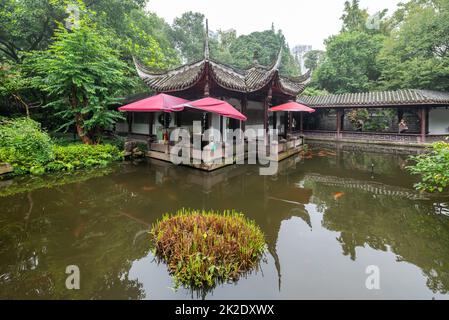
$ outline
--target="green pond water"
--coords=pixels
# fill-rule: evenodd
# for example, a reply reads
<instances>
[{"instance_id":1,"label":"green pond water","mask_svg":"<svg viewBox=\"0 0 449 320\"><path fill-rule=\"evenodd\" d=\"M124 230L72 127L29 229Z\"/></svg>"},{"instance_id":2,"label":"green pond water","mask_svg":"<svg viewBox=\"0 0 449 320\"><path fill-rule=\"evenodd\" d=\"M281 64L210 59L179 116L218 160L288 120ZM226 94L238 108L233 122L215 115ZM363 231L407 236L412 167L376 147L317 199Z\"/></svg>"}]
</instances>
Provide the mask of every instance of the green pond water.
<instances>
[{"instance_id":1,"label":"green pond water","mask_svg":"<svg viewBox=\"0 0 449 320\"><path fill-rule=\"evenodd\" d=\"M260 177L257 166L233 166L212 173L208 173L155 161L122 164L107 168L69 174L19 178L0 182L0 299L55 299L268 299L445 299L449 298L449 198L444 196L425 196L413 190L414 179L405 170L407 156L347 151L329 149L304 159L295 156L280 163L278 175ZM255 220L266 235L268 250L259 268L234 283L221 284L207 292L196 292L181 288L174 290L172 280L164 264L156 262L150 250L148 231L152 224L166 212L175 211L183 207L202 209L236 209ZM80 290L68 290L65 285L68 265L77 265L80 271ZM367 290L366 283L368 266L375 266L379 271L379 290Z\"/></svg>"}]
</instances>

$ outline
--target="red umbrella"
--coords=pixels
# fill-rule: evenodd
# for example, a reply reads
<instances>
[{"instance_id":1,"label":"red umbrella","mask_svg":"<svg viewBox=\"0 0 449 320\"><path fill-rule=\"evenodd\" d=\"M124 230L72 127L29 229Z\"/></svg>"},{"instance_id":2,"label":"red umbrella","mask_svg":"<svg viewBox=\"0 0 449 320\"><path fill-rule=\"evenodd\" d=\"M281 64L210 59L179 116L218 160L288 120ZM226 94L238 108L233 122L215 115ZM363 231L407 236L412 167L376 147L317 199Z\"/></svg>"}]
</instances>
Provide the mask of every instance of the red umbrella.
<instances>
[{"instance_id":1,"label":"red umbrella","mask_svg":"<svg viewBox=\"0 0 449 320\"><path fill-rule=\"evenodd\" d=\"M173 107L178 105L188 103L189 101L184 99L162 93L157 95L137 101L133 103L118 108L119 111L144 112L167 112L178 111L182 110L182 108L179 110Z\"/></svg>"},{"instance_id":2,"label":"red umbrella","mask_svg":"<svg viewBox=\"0 0 449 320\"><path fill-rule=\"evenodd\" d=\"M174 107L178 112L178 108L185 107L203 111L204 112L209 112L218 114L226 117L244 121L248 118L245 116L228 103L224 101L209 97L191 102L184 103Z\"/></svg>"},{"instance_id":3,"label":"red umbrella","mask_svg":"<svg viewBox=\"0 0 449 320\"><path fill-rule=\"evenodd\" d=\"M311 113L315 112L315 110L299 103L291 101L291 102L286 103L275 107L270 108L270 111L275 112L283 111L292 112L307 112Z\"/></svg>"}]
</instances>

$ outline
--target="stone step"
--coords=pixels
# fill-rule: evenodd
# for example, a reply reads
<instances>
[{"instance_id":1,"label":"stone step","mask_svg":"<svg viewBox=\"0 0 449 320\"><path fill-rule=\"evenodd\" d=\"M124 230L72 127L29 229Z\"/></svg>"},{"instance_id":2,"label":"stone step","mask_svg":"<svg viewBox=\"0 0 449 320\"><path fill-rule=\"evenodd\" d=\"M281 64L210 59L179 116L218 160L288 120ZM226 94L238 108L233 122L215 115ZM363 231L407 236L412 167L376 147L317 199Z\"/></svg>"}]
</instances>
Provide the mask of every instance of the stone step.
<instances>
[{"instance_id":1,"label":"stone step","mask_svg":"<svg viewBox=\"0 0 449 320\"><path fill-rule=\"evenodd\" d=\"M0 163L0 175L13 172L14 170L12 166L10 164L6 163Z\"/></svg>"}]
</instances>

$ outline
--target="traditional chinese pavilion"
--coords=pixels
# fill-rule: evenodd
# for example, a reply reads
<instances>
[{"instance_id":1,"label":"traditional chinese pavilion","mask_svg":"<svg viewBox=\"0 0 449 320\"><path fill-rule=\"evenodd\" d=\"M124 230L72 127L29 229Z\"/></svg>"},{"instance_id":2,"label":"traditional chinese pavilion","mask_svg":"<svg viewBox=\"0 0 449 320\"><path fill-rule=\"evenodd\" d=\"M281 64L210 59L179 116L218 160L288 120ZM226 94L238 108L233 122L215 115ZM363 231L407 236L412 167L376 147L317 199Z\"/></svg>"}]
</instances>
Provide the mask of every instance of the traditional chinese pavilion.
<instances>
[{"instance_id":1,"label":"traditional chinese pavilion","mask_svg":"<svg viewBox=\"0 0 449 320\"><path fill-rule=\"evenodd\" d=\"M218 130L225 136L226 130L239 128L243 129L247 128L262 129L277 128L284 138L288 138L288 134L299 130L299 115L290 115L286 112L273 113L268 110L272 106L296 100L296 96L302 92L309 79L309 73L294 78L282 76L279 71L282 60L282 51L281 49L270 66L261 66L255 58L252 66L244 71L217 61L210 56L209 44L206 27L206 33L203 57L199 60L174 69L162 72L150 69L135 59L135 65L139 76L151 90L157 93L164 93L190 100L194 100L210 96L227 102L247 117L246 122L224 117L217 114L196 112L189 110L171 113L169 116L159 113L132 112L128 113L128 121L117 126L116 130L137 136L152 136L157 141L161 141L165 126L170 130L180 127L192 130L192 121L202 121L205 127L212 127ZM152 148L159 148L154 143Z\"/></svg>"}]
</instances>

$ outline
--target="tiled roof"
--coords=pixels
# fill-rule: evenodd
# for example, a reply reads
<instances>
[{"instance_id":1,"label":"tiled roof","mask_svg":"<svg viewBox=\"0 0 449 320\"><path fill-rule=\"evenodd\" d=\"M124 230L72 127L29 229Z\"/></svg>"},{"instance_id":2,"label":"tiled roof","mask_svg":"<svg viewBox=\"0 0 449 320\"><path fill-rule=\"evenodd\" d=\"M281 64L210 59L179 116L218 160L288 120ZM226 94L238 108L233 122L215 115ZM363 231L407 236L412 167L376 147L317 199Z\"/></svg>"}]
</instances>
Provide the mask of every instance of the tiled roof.
<instances>
[{"instance_id":1,"label":"tiled roof","mask_svg":"<svg viewBox=\"0 0 449 320\"><path fill-rule=\"evenodd\" d=\"M255 65L247 70L240 70L209 58L206 49L205 57L203 59L166 72L155 72L148 69L135 59L135 64L138 74L149 87L158 92L171 92L184 90L194 86L197 83L205 76L205 70L208 70L211 77L218 85L229 90L248 93L257 91L263 88L274 79L280 90L289 95L295 96L304 90L306 84L310 77L309 72L299 77L293 78L284 77L279 75L279 68L281 61L281 51L271 67L264 67L259 65Z\"/></svg>"},{"instance_id":2,"label":"tiled roof","mask_svg":"<svg viewBox=\"0 0 449 320\"><path fill-rule=\"evenodd\" d=\"M297 101L308 106L316 108L325 107L371 107L407 105L407 106L420 105L449 105L449 93L429 90L407 89L402 89L404 90L355 93L341 94L314 96L300 96Z\"/></svg>"}]
</instances>

